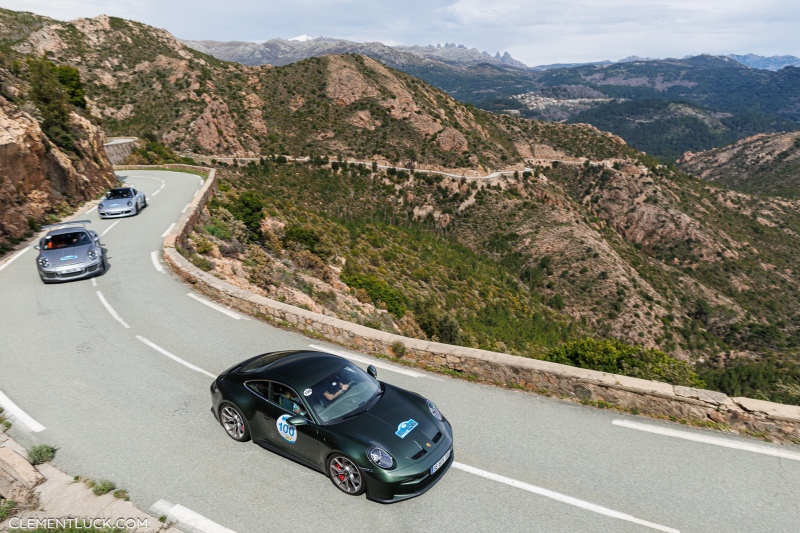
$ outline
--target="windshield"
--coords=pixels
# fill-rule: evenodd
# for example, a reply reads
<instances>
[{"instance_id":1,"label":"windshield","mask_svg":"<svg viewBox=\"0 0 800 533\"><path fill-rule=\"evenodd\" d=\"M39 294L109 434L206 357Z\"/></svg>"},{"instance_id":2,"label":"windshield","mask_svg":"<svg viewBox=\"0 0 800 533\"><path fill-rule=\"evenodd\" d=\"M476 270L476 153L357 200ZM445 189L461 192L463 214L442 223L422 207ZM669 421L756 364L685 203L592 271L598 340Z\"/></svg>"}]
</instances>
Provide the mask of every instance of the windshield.
<instances>
[{"instance_id":1,"label":"windshield","mask_svg":"<svg viewBox=\"0 0 800 533\"><path fill-rule=\"evenodd\" d=\"M131 189L113 189L107 193L107 199L111 200L115 199L119 199L130 198L133 196Z\"/></svg>"},{"instance_id":2,"label":"windshield","mask_svg":"<svg viewBox=\"0 0 800 533\"><path fill-rule=\"evenodd\" d=\"M42 248L46 250L51 249L60 249L91 244L91 239L85 231L78 231L74 232L58 234L54 235L50 235L46 237Z\"/></svg>"},{"instance_id":3,"label":"windshield","mask_svg":"<svg viewBox=\"0 0 800 533\"><path fill-rule=\"evenodd\" d=\"M303 392L307 401L316 414L323 423L356 414L362 411L369 402L381 390L378 381L359 368L351 364L347 365L331 374Z\"/></svg>"}]
</instances>

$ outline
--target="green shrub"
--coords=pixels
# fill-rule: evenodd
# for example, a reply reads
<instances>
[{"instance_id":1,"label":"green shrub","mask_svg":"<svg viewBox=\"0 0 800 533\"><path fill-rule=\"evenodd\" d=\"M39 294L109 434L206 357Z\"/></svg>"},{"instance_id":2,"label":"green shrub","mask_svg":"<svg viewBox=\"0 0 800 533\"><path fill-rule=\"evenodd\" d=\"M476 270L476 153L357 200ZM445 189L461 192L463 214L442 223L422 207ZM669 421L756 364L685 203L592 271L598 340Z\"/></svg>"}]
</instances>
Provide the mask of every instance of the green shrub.
<instances>
[{"instance_id":1,"label":"green shrub","mask_svg":"<svg viewBox=\"0 0 800 533\"><path fill-rule=\"evenodd\" d=\"M675 359L661 351L637 346L628 345L613 339L594 340L590 338L569 342L548 351L542 359L577 367L678 385L703 388L705 384L696 374L689 363Z\"/></svg>"},{"instance_id":2,"label":"green shrub","mask_svg":"<svg viewBox=\"0 0 800 533\"><path fill-rule=\"evenodd\" d=\"M28 459L31 464L36 465L51 461L55 455L56 449L52 446L45 444L34 446L27 450Z\"/></svg>"}]
</instances>

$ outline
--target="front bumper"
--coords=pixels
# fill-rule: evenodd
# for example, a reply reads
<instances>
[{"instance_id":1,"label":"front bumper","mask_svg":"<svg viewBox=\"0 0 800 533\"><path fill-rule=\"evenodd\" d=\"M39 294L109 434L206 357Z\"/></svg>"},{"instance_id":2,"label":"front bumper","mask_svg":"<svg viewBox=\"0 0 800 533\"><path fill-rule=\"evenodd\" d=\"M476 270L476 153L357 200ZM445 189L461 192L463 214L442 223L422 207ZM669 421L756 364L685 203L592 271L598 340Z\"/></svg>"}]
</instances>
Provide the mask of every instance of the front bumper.
<instances>
[{"instance_id":1,"label":"front bumper","mask_svg":"<svg viewBox=\"0 0 800 533\"><path fill-rule=\"evenodd\" d=\"M98 209L98 213L100 218L104 219L109 218L118 218L130 216L133 214L133 205L132 207L118 208L108 208L104 210Z\"/></svg>"},{"instance_id":2,"label":"front bumper","mask_svg":"<svg viewBox=\"0 0 800 533\"><path fill-rule=\"evenodd\" d=\"M40 278L45 282L57 282L75 280L87 278L95 275L102 271L103 258L102 257L90 263L85 263L77 265L69 265L57 267L38 267Z\"/></svg>"},{"instance_id":3,"label":"front bumper","mask_svg":"<svg viewBox=\"0 0 800 533\"><path fill-rule=\"evenodd\" d=\"M425 493L435 485L445 474L453 463L455 456L453 446L452 429L448 421L446 421L448 431L445 438L437 448L437 453L430 453L427 458L411 466L398 471L362 472L367 476L366 491L366 496L369 500L381 503L394 503L415 497ZM440 463L437 470L431 475L430 470L436 463ZM449 453L449 457L443 463L439 462Z\"/></svg>"}]
</instances>

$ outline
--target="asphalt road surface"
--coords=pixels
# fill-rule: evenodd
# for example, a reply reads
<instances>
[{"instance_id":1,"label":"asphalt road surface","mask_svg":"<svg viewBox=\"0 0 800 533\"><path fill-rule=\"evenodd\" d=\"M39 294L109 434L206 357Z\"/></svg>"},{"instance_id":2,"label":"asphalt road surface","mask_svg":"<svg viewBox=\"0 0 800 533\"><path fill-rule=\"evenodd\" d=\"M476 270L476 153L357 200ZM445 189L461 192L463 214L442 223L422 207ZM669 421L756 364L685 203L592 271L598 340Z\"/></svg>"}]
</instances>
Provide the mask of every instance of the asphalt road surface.
<instances>
[{"instance_id":1,"label":"asphalt road surface","mask_svg":"<svg viewBox=\"0 0 800 533\"><path fill-rule=\"evenodd\" d=\"M146 510L158 502L177 504L235 532L294 531L415 531L428 532L507 531L556 532L796 532L800 530L800 447L771 444L593 408L529 393L473 383L398 366L320 342L211 305L159 263L161 240L202 184L197 176L178 172L123 171L123 180L146 193L150 206L135 217L100 221L95 210L79 217L91 219L107 252L109 271L94 279L51 285L42 284L35 269L36 250L28 249L0 266L0 392L41 426L17 418L10 432L24 446L47 443L59 448L53 464L72 475L111 480L128 491L134 503ZM433 400L453 424L456 463L435 487L419 498L384 506L342 494L325 476L250 444L231 440L210 414L209 378L246 357L273 350L307 348L311 345L329 348L379 366L379 379L415 391Z\"/></svg>"}]
</instances>

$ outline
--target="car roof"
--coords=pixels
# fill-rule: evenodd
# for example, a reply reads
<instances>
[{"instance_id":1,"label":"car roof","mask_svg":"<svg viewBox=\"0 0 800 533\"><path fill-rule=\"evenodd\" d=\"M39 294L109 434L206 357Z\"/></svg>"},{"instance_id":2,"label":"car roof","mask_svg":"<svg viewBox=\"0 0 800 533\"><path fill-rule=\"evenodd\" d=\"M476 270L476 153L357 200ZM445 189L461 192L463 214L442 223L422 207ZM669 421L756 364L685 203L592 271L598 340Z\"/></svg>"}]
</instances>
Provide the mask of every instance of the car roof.
<instances>
[{"instance_id":1,"label":"car roof","mask_svg":"<svg viewBox=\"0 0 800 533\"><path fill-rule=\"evenodd\" d=\"M290 386L296 390L304 389L313 385L348 364L347 359L323 352L300 350L272 352L251 359L242 364L237 370L237 374L245 378L277 380Z\"/></svg>"}]
</instances>

